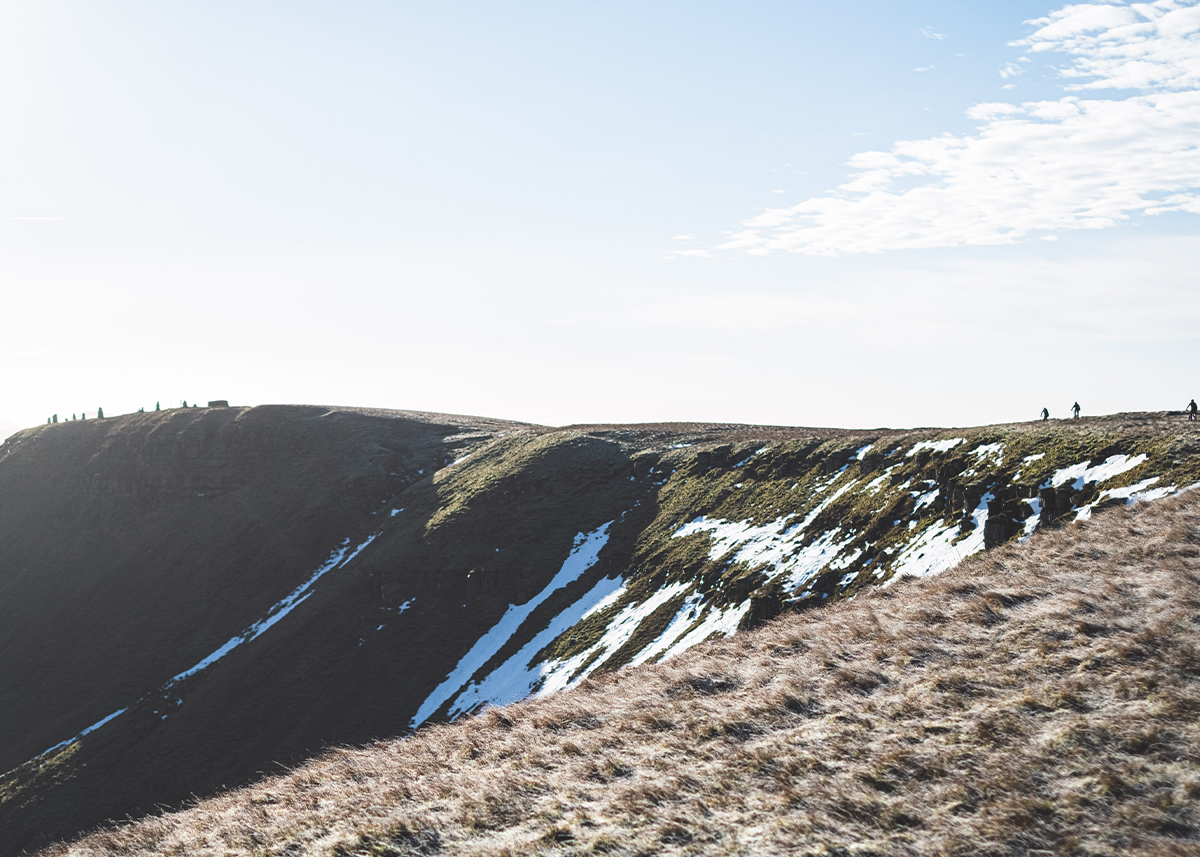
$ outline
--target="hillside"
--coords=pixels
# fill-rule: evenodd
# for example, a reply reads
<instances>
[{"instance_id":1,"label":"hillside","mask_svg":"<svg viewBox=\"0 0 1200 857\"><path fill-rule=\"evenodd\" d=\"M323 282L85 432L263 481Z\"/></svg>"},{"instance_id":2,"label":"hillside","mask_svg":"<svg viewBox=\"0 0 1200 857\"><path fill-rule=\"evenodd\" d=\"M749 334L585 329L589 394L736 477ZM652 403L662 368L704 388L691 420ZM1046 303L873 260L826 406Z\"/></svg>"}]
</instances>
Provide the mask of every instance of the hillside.
<instances>
[{"instance_id":1,"label":"hillside","mask_svg":"<svg viewBox=\"0 0 1200 857\"><path fill-rule=\"evenodd\" d=\"M331 744L360 744L519 699L569 688L622 666L649 663L782 614L846 599L899 579L942 571L974 553L1135 500L1163 497L1200 481L1200 434L1176 416L1144 414L957 430L873 431L706 425L544 427L444 415L279 406L249 409L191 409L45 426L18 432L0 448L0 761L0 854L10 854L75 834L106 819L136 816L255 780L266 771L303 762Z\"/></svg>"},{"instance_id":2,"label":"hillside","mask_svg":"<svg viewBox=\"0 0 1200 857\"><path fill-rule=\"evenodd\" d=\"M609 674L553 696L488 710L479 716L360 750L337 750L303 768L173 814L93 836L50 855L146 854L366 855L471 854L889 854L1001 855L1034 853L1182 855L1196 853L1200 838L1200 509L1194 493L1161 504L1124 509L973 558L938 578L864 590L859 597L814 613L790 614L761 629L698 647L663 664Z\"/></svg>"}]
</instances>

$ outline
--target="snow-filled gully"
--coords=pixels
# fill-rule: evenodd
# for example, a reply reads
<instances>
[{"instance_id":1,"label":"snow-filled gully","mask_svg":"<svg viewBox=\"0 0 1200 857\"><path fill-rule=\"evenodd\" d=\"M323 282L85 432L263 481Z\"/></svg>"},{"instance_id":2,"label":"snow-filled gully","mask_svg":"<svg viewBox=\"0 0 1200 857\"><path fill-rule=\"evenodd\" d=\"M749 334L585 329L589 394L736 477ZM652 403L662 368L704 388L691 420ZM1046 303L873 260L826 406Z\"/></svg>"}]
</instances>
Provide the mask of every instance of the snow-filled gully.
<instances>
[{"instance_id":1,"label":"snow-filled gully","mask_svg":"<svg viewBox=\"0 0 1200 857\"><path fill-rule=\"evenodd\" d=\"M352 549L348 538L330 553L329 557L307 580L265 611L264 616L240 634L236 635L190 668L175 675L153 692L138 699L138 704L156 695L164 700L161 708L170 708L176 685L212 666L235 649L256 639L280 621L311 596L313 587L327 573L344 567L357 557L379 535L377 531ZM134 706L126 706L108 715L74 735L36 754L29 761L36 761L87 736L119 717ZM167 719L165 712L160 719Z\"/></svg>"},{"instance_id":2,"label":"snow-filled gully","mask_svg":"<svg viewBox=\"0 0 1200 857\"><path fill-rule=\"evenodd\" d=\"M502 649L536 609L553 594L576 580L595 564L600 552L607 543L613 520L587 534L581 533L576 537L573 548L557 574L537 595L522 605L509 605L501 619L478 640L446 678L424 701L409 723L412 728L420 726L434 714L453 696L462 692L451 706L452 716L491 700L487 694L507 694L505 688L517 681L516 665L504 672L504 667L479 682L472 681L478 671Z\"/></svg>"}]
</instances>

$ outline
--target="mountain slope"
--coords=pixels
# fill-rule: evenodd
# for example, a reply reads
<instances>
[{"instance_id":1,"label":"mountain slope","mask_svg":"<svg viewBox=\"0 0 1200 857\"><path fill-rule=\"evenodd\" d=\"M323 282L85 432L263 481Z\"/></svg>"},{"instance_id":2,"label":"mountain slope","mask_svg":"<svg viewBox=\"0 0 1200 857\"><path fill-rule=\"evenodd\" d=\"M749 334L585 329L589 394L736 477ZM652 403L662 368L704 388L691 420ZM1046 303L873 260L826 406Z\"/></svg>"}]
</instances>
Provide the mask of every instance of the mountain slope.
<instances>
[{"instance_id":1,"label":"mountain slope","mask_svg":"<svg viewBox=\"0 0 1200 857\"><path fill-rule=\"evenodd\" d=\"M140 814L250 781L277 764L294 765L332 743L359 743L403 733L413 727L570 686L625 665L655 661L789 610L836 601L902 576L940 572L973 553L1138 497L1160 497L1200 481L1200 435L1179 418L1143 415L950 431L873 432L708 425L538 427L469 418L341 408L190 409L41 427L16 434L0 450L0 771L0 853L11 853L78 832L105 819Z\"/></svg>"},{"instance_id":2,"label":"mountain slope","mask_svg":"<svg viewBox=\"0 0 1200 857\"><path fill-rule=\"evenodd\" d=\"M653 853L1006 855L1016 853L1184 855L1196 852L1200 834L1200 506L1191 495L1069 526L976 558L937 578L872 590L816 613L790 614L764 628L695 649L662 664L610 674L548 698L527 701L366 749L336 751L298 770L174 813L93 836L50 855L145 854L646 854Z\"/></svg>"}]
</instances>

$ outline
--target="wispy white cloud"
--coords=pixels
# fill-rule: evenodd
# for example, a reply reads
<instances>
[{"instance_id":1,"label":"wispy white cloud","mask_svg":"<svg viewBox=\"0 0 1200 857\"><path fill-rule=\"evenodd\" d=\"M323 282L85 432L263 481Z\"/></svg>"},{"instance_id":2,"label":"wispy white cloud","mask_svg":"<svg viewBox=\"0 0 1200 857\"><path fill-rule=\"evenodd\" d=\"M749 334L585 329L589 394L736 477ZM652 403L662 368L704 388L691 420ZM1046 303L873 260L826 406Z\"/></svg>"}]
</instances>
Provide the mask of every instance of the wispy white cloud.
<instances>
[{"instance_id":1,"label":"wispy white cloud","mask_svg":"<svg viewBox=\"0 0 1200 857\"><path fill-rule=\"evenodd\" d=\"M928 38L938 40L944 40L948 37L944 34L935 32L932 28L927 26L919 28L918 32Z\"/></svg>"},{"instance_id":2,"label":"wispy white cloud","mask_svg":"<svg viewBox=\"0 0 1200 857\"><path fill-rule=\"evenodd\" d=\"M863 152L850 159L851 177L833 191L786 208L770 209L747 222L720 247L762 254L778 251L831 255L901 249L1013 243L1039 231L1109 228L1139 214L1200 211L1200 0L1160 0L1128 6L1115 2L1077 3L1030 22L1037 30L1014 44L1035 55L1053 51L1071 56L1070 64L1061 70L1065 95L1054 101L976 104L967 115L980 123L975 134L898 142L888 151ZM1122 97L1101 97L1097 90L1133 90Z\"/></svg>"}]
</instances>

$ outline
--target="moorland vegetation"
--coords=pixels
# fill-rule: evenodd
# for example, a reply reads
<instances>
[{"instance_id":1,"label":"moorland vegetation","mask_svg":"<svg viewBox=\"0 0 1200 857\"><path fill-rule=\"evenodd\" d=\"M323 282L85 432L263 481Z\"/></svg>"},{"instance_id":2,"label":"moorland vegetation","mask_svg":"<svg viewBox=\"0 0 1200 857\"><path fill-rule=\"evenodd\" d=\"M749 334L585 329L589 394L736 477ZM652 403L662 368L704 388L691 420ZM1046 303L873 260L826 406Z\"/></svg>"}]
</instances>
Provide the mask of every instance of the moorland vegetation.
<instances>
[{"instance_id":1,"label":"moorland vegetation","mask_svg":"<svg viewBox=\"0 0 1200 857\"><path fill-rule=\"evenodd\" d=\"M761 628L704 644L661 663L595 676L570 691L486 711L456 723L430 726L405 739L332 751L310 764L179 811L101 832L45 852L46 857L97 855L322 855L709 854L1186 855L1200 847L1200 499L1192 491L1172 499L1116 509L974 557L940 576L871 589L820 610L787 614Z\"/></svg>"}]
</instances>

